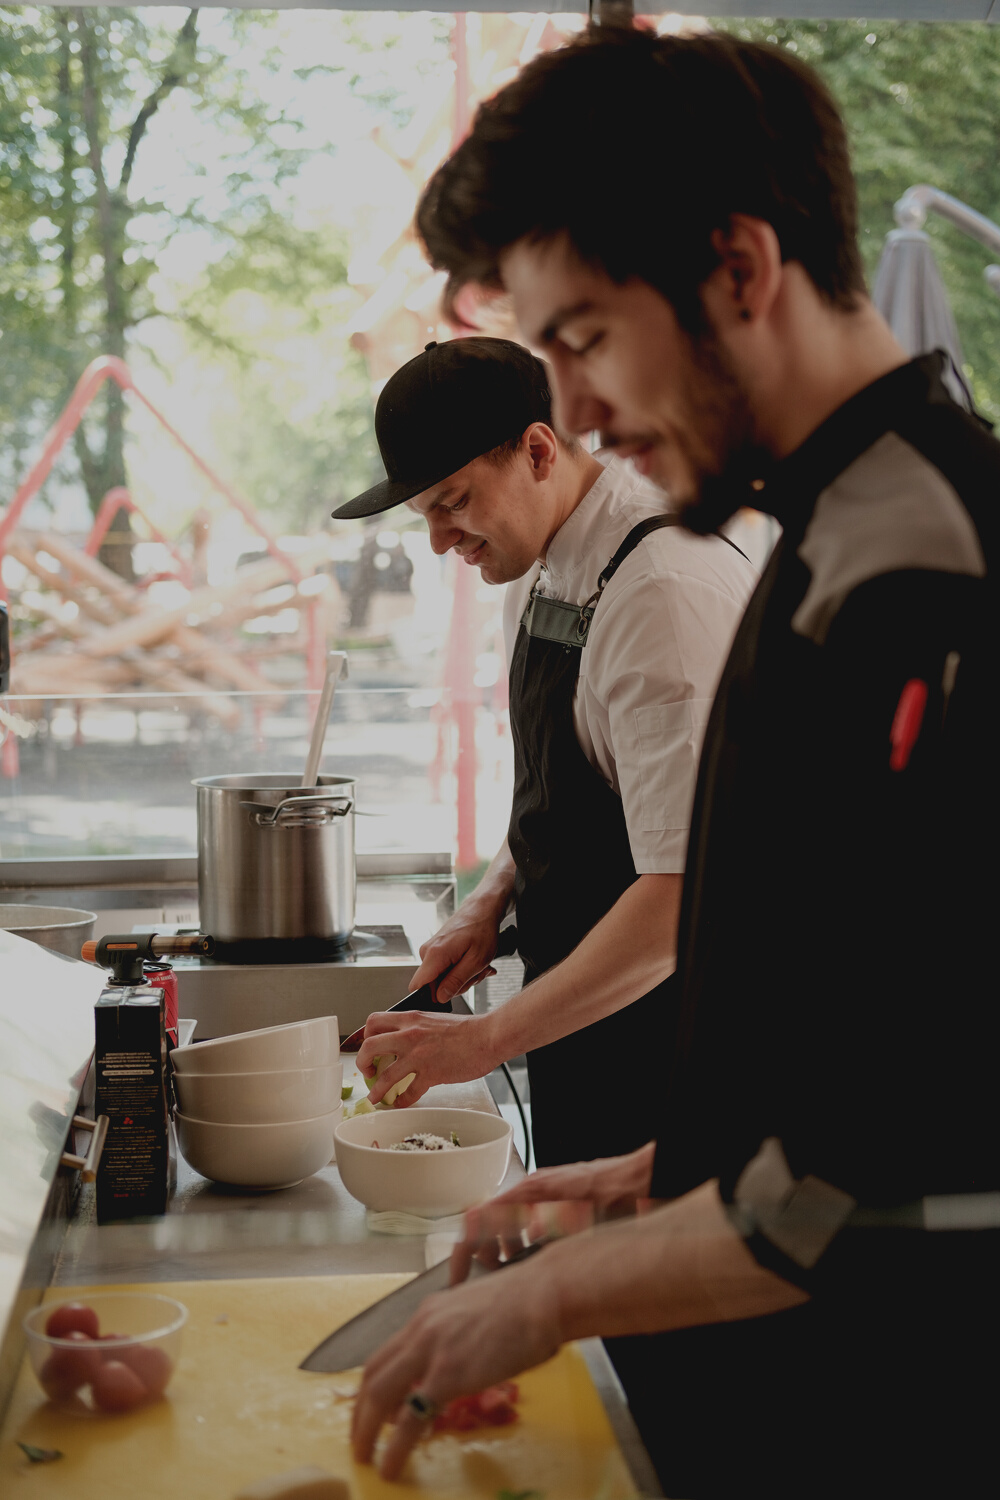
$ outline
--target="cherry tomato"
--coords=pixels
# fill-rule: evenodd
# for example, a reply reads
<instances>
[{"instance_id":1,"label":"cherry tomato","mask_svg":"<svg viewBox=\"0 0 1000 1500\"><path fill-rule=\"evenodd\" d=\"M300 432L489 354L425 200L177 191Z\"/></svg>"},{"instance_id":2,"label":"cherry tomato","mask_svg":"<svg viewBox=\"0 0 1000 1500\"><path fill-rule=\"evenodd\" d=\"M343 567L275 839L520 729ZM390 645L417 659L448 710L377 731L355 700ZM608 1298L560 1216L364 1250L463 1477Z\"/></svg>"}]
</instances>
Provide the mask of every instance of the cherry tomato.
<instances>
[{"instance_id":1,"label":"cherry tomato","mask_svg":"<svg viewBox=\"0 0 1000 1500\"><path fill-rule=\"evenodd\" d=\"M99 1323L98 1316L94 1309L84 1304L73 1302L56 1307L46 1320L45 1331L48 1336L55 1338L66 1338L70 1333L79 1332L95 1340L99 1334Z\"/></svg>"},{"instance_id":2,"label":"cherry tomato","mask_svg":"<svg viewBox=\"0 0 1000 1500\"><path fill-rule=\"evenodd\" d=\"M70 1397L85 1384L90 1382L90 1371L82 1367L74 1351L56 1350L46 1361L39 1373L39 1380L47 1396L54 1401L61 1401Z\"/></svg>"},{"instance_id":3,"label":"cherry tomato","mask_svg":"<svg viewBox=\"0 0 1000 1500\"><path fill-rule=\"evenodd\" d=\"M92 1385L94 1403L104 1412L123 1413L134 1409L147 1400L149 1394L144 1384L130 1367L117 1360L106 1360L93 1378Z\"/></svg>"},{"instance_id":4,"label":"cherry tomato","mask_svg":"<svg viewBox=\"0 0 1000 1500\"><path fill-rule=\"evenodd\" d=\"M74 1359L88 1372L87 1379L103 1364L103 1354L97 1346L97 1341L90 1338L84 1332L72 1331L65 1336L66 1343L74 1345L72 1349L63 1349L61 1352Z\"/></svg>"},{"instance_id":5,"label":"cherry tomato","mask_svg":"<svg viewBox=\"0 0 1000 1500\"><path fill-rule=\"evenodd\" d=\"M39 1381L47 1396L54 1401L60 1401L72 1396L83 1382L76 1378L75 1371L72 1375L65 1367L63 1351L58 1351L49 1357L39 1371Z\"/></svg>"},{"instance_id":6,"label":"cherry tomato","mask_svg":"<svg viewBox=\"0 0 1000 1500\"><path fill-rule=\"evenodd\" d=\"M52 1400L62 1400L72 1395L83 1386L91 1383L97 1370L103 1366L103 1358L95 1343L84 1333L74 1330L64 1337L75 1347L58 1347L53 1350L39 1374L40 1381L47 1394Z\"/></svg>"},{"instance_id":7,"label":"cherry tomato","mask_svg":"<svg viewBox=\"0 0 1000 1500\"><path fill-rule=\"evenodd\" d=\"M119 1350L113 1357L130 1368L142 1382L150 1397L158 1397L162 1395L173 1373L173 1363L161 1348L132 1345Z\"/></svg>"}]
</instances>

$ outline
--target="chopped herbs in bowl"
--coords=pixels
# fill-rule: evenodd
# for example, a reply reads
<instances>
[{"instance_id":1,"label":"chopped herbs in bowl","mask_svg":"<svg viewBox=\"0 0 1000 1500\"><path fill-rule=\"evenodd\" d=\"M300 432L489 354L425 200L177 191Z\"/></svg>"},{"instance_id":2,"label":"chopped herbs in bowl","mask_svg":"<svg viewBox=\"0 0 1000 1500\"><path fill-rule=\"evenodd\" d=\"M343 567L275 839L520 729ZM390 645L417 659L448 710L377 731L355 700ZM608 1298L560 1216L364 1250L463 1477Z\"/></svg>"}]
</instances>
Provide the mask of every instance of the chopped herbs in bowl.
<instances>
[{"instance_id":1,"label":"chopped herbs in bowl","mask_svg":"<svg viewBox=\"0 0 1000 1500\"><path fill-rule=\"evenodd\" d=\"M406 1212L425 1218L441 1218L456 1214L493 1196L502 1183L511 1158L512 1125L494 1112L453 1107L413 1106L355 1116L340 1123L335 1130L337 1166L344 1188L373 1212Z\"/></svg>"},{"instance_id":2,"label":"chopped herbs in bowl","mask_svg":"<svg viewBox=\"0 0 1000 1500\"><path fill-rule=\"evenodd\" d=\"M385 1149L398 1152L431 1151L450 1150L461 1146L461 1142L454 1129L450 1134L450 1139L446 1139L442 1136L431 1132L418 1132L405 1136L402 1141L389 1145ZM377 1141L372 1144L378 1146Z\"/></svg>"}]
</instances>

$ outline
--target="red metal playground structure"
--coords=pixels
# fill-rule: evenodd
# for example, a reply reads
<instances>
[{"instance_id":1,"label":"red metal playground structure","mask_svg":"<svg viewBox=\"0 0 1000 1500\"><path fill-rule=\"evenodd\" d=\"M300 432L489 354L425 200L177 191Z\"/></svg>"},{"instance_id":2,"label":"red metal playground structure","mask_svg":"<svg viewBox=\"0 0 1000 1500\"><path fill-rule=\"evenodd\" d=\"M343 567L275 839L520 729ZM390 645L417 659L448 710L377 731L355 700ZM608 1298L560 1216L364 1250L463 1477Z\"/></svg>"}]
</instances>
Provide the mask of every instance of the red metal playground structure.
<instances>
[{"instance_id":1,"label":"red metal playground structure","mask_svg":"<svg viewBox=\"0 0 1000 1500\"><path fill-rule=\"evenodd\" d=\"M136 384L124 360L108 356L93 360L83 373L63 411L43 442L41 453L0 518L0 569L6 555L21 563L52 596L77 607L57 612L33 636L32 644L55 644L55 651L30 653L35 678L29 696L78 699L139 690L198 694L203 706L225 723L235 724L237 712L230 694L234 690L276 693L274 686L232 642L232 628L248 617L274 611L261 596L291 582L303 622L306 688L317 696L322 685L331 622L324 593L330 557L329 536L316 538L314 547L290 555L266 526L254 507L201 458ZM116 487L105 495L82 547L51 531L37 532L19 528L27 506L39 491L92 401L109 378L147 409L198 470L261 539L269 556L240 569L236 583L199 587L184 551L149 521L124 488ZM456 777L459 869L476 865L476 710L483 697L476 685L473 579L468 568L457 568L441 701L435 713L439 737L434 780L450 759ZM150 538L168 549L172 568L130 584L98 560L98 553L116 514L123 508L142 519ZM145 598L143 587L166 576L176 578L190 591L182 606L164 609ZM19 769L17 736L7 733L0 750L0 775L15 778ZM0 598L7 598L0 574Z\"/></svg>"}]
</instances>

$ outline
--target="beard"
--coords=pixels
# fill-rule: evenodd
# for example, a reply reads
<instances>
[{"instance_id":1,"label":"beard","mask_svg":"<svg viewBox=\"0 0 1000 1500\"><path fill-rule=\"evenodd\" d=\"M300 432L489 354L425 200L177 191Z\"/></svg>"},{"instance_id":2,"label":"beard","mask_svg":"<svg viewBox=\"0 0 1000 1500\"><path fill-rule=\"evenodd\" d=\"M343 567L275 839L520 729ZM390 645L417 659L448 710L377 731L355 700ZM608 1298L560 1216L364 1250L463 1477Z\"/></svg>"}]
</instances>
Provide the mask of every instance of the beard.
<instances>
[{"instance_id":1,"label":"beard","mask_svg":"<svg viewBox=\"0 0 1000 1500\"><path fill-rule=\"evenodd\" d=\"M688 432L679 438L694 477L695 493L677 503L682 526L699 535L713 534L740 509L755 502L751 482L759 478L770 462L769 456L754 443L752 414L748 395L723 347L710 332L703 332L689 341L692 371L688 394L690 411Z\"/></svg>"}]
</instances>

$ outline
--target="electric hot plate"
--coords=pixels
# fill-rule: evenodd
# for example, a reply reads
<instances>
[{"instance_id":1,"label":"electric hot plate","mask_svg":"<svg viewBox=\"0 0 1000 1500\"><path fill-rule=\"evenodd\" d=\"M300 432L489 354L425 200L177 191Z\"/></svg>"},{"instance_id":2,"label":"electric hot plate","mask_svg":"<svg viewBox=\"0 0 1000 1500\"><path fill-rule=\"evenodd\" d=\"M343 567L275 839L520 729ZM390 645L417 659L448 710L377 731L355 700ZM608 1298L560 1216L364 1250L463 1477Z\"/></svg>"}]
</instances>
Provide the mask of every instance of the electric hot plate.
<instances>
[{"instance_id":1,"label":"electric hot plate","mask_svg":"<svg viewBox=\"0 0 1000 1500\"><path fill-rule=\"evenodd\" d=\"M217 944L214 958L180 958L174 961L180 1014L197 1020L196 1040L335 1013L343 1037L362 1025L370 1013L388 1008L408 992L410 978L420 962L402 925L364 925L356 927L347 943L339 947L296 943Z\"/></svg>"}]
</instances>

